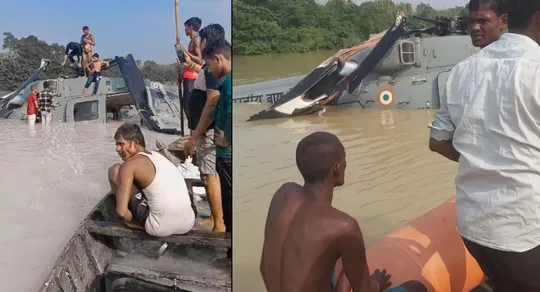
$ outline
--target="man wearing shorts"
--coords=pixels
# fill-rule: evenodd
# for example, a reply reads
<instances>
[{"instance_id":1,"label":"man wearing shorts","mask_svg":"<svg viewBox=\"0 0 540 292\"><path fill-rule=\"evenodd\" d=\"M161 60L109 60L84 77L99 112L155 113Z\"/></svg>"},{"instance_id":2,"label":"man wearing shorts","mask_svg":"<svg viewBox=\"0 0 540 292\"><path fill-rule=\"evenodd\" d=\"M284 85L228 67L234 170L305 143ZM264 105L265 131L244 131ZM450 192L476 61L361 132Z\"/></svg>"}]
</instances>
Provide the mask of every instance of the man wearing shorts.
<instances>
[{"instance_id":1,"label":"man wearing shorts","mask_svg":"<svg viewBox=\"0 0 540 292\"><path fill-rule=\"evenodd\" d=\"M83 30L83 34L80 41L81 47L84 55L83 60L83 69L86 75L88 76L91 72L90 67L92 60L93 50L96 43L95 38L90 32L90 30L88 26L84 26L82 30Z\"/></svg>"},{"instance_id":2,"label":"man wearing shorts","mask_svg":"<svg viewBox=\"0 0 540 292\"><path fill-rule=\"evenodd\" d=\"M225 232L225 226L223 220L223 215L220 184L219 177L216 170L216 148L214 142L214 122L212 122L204 128L198 126L202 114L207 103L211 103L215 104L219 98L219 87L222 82L208 72L207 66L204 66L197 79L194 84L194 90L190 93L188 111L191 112L190 121L190 128L193 132L189 143L196 144L197 150L197 163L200 169L201 177L205 183L208 198L212 215L211 219L205 220L200 224L213 226L213 231L220 232ZM218 39L224 39L225 32L222 26L218 24L212 24L200 30L199 34L201 38L201 47L203 51L207 43L211 43Z\"/></svg>"},{"instance_id":3,"label":"man wearing shorts","mask_svg":"<svg viewBox=\"0 0 540 292\"><path fill-rule=\"evenodd\" d=\"M120 164L115 164L109 168L108 177L112 192L116 195L116 213L128 227L144 230L151 235L159 237L164 237L174 234L185 234L193 228L195 221L195 211L185 181L177 167L160 153L146 150L144 137L139 126L131 123L125 123L119 127L114 137L116 142L116 151L124 162ZM140 191L140 194L134 194Z\"/></svg>"}]
</instances>

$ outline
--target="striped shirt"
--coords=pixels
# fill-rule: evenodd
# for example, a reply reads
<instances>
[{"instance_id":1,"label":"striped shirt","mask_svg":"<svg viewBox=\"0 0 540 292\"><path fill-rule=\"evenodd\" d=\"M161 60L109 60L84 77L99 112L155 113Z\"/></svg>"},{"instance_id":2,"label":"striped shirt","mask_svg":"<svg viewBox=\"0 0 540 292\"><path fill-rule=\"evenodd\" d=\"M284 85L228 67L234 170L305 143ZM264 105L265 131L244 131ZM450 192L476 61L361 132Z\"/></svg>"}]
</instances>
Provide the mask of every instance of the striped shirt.
<instances>
[{"instance_id":1,"label":"striped shirt","mask_svg":"<svg viewBox=\"0 0 540 292\"><path fill-rule=\"evenodd\" d=\"M40 111L41 112L52 112L53 107L52 102L53 96L52 92L48 89L46 89L38 93L38 103Z\"/></svg>"}]
</instances>

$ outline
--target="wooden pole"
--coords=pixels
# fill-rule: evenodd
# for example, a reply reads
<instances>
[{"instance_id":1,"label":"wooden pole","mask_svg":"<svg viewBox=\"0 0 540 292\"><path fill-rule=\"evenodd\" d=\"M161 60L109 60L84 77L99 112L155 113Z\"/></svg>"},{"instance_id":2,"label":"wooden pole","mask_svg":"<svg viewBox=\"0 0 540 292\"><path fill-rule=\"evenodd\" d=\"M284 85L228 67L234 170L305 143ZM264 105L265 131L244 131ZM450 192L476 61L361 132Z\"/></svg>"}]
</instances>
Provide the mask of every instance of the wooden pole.
<instances>
[{"instance_id":1,"label":"wooden pole","mask_svg":"<svg viewBox=\"0 0 540 292\"><path fill-rule=\"evenodd\" d=\"M182 84L183 78L182 79L184 69L182 64L177 64L177 69L178 77L177 79L179 96L180 108L180 114L181 134L182 138L185 132L184 131L184 107L183 92L183 88ZM179 12L179 0L175 0L175 18L176 40L176 44L178 47L181 46L180 35Z\"/></svg>"}]
</instances>

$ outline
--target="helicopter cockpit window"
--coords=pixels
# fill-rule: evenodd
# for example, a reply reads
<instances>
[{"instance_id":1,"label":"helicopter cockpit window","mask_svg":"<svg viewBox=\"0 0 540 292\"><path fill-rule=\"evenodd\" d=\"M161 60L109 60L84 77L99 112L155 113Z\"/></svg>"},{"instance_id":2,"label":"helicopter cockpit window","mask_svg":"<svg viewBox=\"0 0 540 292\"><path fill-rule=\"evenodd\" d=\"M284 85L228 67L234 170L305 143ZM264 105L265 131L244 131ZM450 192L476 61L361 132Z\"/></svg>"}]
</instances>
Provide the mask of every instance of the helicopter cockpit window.
<instances>
[{"instance_id":1,"label":"helicopter cockpit window","mask_svg":"<svg viewBox=\"0 0 540 292\"><path fill-rule=\"evenodd\" d=\"M413 65L416 63L415 56L415 43L411 41L404 41L399 44L400 58L400 60L403 64L408 65Z\"/></svg>"}]
</instances>

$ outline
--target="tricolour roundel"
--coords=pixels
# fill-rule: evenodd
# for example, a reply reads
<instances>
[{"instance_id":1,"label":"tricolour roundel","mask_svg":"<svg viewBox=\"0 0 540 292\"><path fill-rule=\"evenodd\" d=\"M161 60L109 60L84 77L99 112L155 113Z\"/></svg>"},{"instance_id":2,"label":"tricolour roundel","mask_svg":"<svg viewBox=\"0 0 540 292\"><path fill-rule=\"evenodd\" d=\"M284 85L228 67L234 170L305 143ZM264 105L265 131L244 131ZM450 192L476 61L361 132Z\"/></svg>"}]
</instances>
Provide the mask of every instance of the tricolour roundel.
<instances>
[{"instance_id":1,"label":"tricolour roundel","mask_svg":"<svg viewBox=\"0 0 540 292\"><path fill-rule=\"evenodd\" d=\"M378 97L377 101L379 105L386 108L392 106L395 102L395 98L396 98L394 90L391 88L384 88L378 93Z\"/></svg>"}]
</instances>

